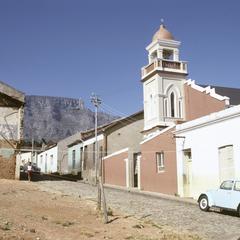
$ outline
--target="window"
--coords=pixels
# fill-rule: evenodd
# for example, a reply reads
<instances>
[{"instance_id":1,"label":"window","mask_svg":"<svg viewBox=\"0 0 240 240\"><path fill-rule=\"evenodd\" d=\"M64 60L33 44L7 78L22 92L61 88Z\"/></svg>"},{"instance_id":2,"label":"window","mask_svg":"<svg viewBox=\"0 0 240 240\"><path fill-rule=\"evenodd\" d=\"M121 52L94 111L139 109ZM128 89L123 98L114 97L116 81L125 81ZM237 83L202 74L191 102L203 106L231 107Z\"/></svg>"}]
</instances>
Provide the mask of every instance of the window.
<instances>
[{"instance_id":1,"label":"window","mask_svg":"<svg viewBox=\"0 0 240 240\"><path fill-rule=\"evenodd\" d=\"M72 169L75 169L76 161L76 154L74 149L72 152Z\"/></svg>"},{"instance_id":2,"label":"window","mask_svg":"<svg viewBox=\"0 0 240 240\"><path fill-rule=\"evenodd\" d=\"M221 184L220 189L227 190L232 190L233 184L235 182L231 181L225 181Z\"/></svg>"},{"instance_id":3,"label":"window","mask_svg":"<svg viewBox=\"0 0 240 240\"><path fill-rule=\"evenodd\" d=\"M234 187L235 192L236 191L240 191L240 181L236 181Z\"/></svg>"},{"instance_id":4,"label":"window","mask_svg":"<svg viewBox=\"0 0 240 240\"><path fill-rule=\"evenodd\" d=\"M52 166L53 164L53 155L50 155L50 162Z\"/></svg>"},{"instance_id":5,"label":"window","mask_svg":"<svg viewBox=\"0 0 240 240\"><path fill-rule=\"evenodd\" d=\"M157 51L156 51L152 53L151 56L151 64L156 58L157 60Z\"/></svg>"},{"instance_id":6,"label":"window","mask_svg":"<svg viewBox=\"0 0 240 240\"><path fill-rule=\"evenodd\" d=\"M164 171L165 166L164 165L164 152L157 152L156 155L157 172L159 173Z\"/></svg>"},{"instance_id":7,"label":"window","mask_svg":"<svg viewBox=\"0 0 240 240\"><path fill-rule=\"evenodd\" d=\"M85 171L87 167L88 155L88 150L87 146L84 146L84 152L83 156L84 154L83 163L83 168Z\"/></svg>"},{"instance_id":8,"label":"window","mask_svg":"<svg viewBox=\"0 0 240 240\"><path fill-rule=\"evenodd\" d=\"M40 164L44 163L43 162L43 155L40 155Z\"/></svg>"},{"instance_id":9,"label":"window","mask_svg":"<svg viewBox=\"0 0 240 240\"><path fill-rule=\"evenodd\" d=\"M83 147L81 147L80 150L80 162L79 160L80 164L80 168L82 171L83 157Z\"/></svg>"},{"instance_id":10,"label":"window","mask_svg":"<svg viewBox=\"0 0 240 240\"><path fill-rule=\"evenodd\" d=\"M171 110L170 108L171 112L171 117L175 117L175 95L173 91L170 95L170 100Z\"/></svg>"},{"instance_id":11,"label":"window","mask_svg":"<svg viewBox=\"0 0 240 240\"><path fill-rule=\"evenodd\" d=\"M163 59L169 60L173 60L173 50L165 49L163 49Z\"/></svg>"}]
</instances>

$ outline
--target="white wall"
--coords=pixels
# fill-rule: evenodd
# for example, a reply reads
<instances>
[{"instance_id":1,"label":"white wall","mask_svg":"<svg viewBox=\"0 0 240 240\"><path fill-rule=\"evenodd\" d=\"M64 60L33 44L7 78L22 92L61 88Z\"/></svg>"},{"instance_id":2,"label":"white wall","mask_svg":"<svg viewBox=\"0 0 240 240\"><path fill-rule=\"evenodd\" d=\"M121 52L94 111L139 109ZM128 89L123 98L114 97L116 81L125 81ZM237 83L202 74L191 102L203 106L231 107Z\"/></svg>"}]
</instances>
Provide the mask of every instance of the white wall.
<instances>
[{"instance_id":1,"label":"white wall","mask_svg":"<svg viewBox=\"0 0 240 240\"><path fill-rule=\"evenodd\" d=\"M31 152L27 152L25 153L21 153L20 156L20 164L23 165L28 162L32 162L31 161L34 163L37 163L37 155L38 154L34 153L32 158L32 154Z\"/></svg>"},{"instance_id":2,"label":"white wall","mask_svg":"<svg viewBox=\"0 0 240 240\"><path fill-rule=\"evenodd\" d=\"M58 151L57 153L58 147L56 146L43 152L39 154L38 153L37 166L41 168L41 172L46 173L57 172L57 167Z\"/></svg>"},{"instance_id":3,"label":"white wall","mask_svg":"<svg viewBox=\"0 0 240 240\"><path fill-rule=\"evenodd\" d=\"M177 161L178 183L178 192L180 196L183 196L183 149L191 149L192 155L192 197L197 198L200 193L209 189L218 187L220 182L219 169L219 163L218 148L227 145L233 145L233 153L235 172L235 178L240 178L240 142L239 138L240 128L240 105L232 108L197 119L177 126L176 131L177 137L181 136L186 138L176 138L177 142Z\"/></svg>"}]
</instances>

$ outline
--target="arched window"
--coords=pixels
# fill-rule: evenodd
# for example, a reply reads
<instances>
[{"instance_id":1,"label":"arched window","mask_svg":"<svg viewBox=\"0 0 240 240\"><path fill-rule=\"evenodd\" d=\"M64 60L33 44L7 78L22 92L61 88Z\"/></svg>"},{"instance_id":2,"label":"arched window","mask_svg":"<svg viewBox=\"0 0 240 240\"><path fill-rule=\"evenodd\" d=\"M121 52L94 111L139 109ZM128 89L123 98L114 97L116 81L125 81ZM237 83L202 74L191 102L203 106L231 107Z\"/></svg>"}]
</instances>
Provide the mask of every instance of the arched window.
<instances>
[{"instance_id":1,"label":"arched window","mask_svg":"<svg viewBox=\"0 0 240 240\"><path fill-rule=\"evenodd\" d=\"M183 103L180 90L178 87L173 84L170 84L166 89L164 92L164 93L166 97L164 100L164 108L165 116L167 116L169 118L183 118Z\"/></svg>"},{"instance_id":2,"label":"arched window","mask_svg":"<svg viewBox=\"0 0 240 240\"><path fill-rule=\"evenodd\" d=\"M175 117L175 95L173 91L170 95L170 109L171 117Z\"/></svg>"},{"instance_id":3,"label":"arched window","mask_svg":"<svg viewBox=\"0 0 240 240\"><path fill-rule=\"evenodd\" d=\"M157 60L157 51L156 51L152 53L151 56L151 62L153 62L156 58Z\"/></svg>"}]
</instances>

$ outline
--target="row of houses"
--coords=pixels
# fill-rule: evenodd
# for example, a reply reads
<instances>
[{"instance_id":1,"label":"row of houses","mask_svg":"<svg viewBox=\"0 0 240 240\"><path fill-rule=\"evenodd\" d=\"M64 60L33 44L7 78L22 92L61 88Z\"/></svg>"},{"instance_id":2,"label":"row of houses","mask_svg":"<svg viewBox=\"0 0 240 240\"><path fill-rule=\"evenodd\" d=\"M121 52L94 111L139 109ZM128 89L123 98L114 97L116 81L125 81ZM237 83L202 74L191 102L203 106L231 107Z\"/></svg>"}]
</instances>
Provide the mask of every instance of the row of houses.
<instances>
[{"instance_id":1,"label":"row of houses","mask_svg":"<svg viewBox=\"0 0 240 240\"><path fill-rule=\"evenodd\" d=\"M130 188L135 188L144 191L156 192L187 197L197 198L201 192L207 189L217 187L221 181L238 177L240 176L240 145L237 133L240 128L240 106L236 106L220 111L180 124L173 123L143 140L141 130L143 127L143 112L139 112L128 117L117 120L110 124L99 128L98 140L99 154L99 159L102 163L102 168L103 180L105 184L121 187ZM63 171L67 173L77 174L81 172L82 177L85 181L94 182L95 172L95 166L94 162L95 156L94 148L96 143L94 133L94 129L80 134L82 137L68 145L67 156L67 164L68 168ZM56 145L38 155L37 163L43 172L57 172L61 164L57 156L58 150L58 146Z\"/></svg>"},{"instance_id":2,"label":"row of houses","mask_svg":"<svg viewBox=\"0 0 240 240\"><path fill-rule=\"evenodd\" d=\"M152 42L147 46L148 56L148 64L142 68L141 82L143 86L143 110L126 117L118 119L106 125L98 127L97 140L94 129L78 133L60 141L46 150L36 154L35 162L44 173L79 174L86 182L94 182L95 176L96 159L101 165L103 180L104 184L142 191L155 192L186 197L197 198L200 192L217 187L222 180L239 177L240 153L240 145L237 138L240 116L240 89L235 89L220 87L200 86L188 77L188 62L180 60L180 42L174 39L173 35L161 24L159 30L153 35ZM98 156L96 157L95 146L98 146Z\"/></svg>"}]
</instances>

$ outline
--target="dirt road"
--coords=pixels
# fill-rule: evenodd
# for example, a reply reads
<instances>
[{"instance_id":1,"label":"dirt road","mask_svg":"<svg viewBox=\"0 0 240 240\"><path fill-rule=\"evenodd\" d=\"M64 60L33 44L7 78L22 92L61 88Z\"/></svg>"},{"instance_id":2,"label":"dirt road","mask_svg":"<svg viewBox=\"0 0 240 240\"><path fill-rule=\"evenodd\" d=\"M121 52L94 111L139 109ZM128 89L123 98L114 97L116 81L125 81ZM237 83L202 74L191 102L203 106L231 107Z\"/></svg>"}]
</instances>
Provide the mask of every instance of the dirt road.
<instances>
[{"instance_id":1,"label":"dirt road","mask_svg":"<svg viewBox=\"0 0 240 240\"><path fill-rule=\"evenodd\" d=\"M180 233L168 227L159 225L149 220L143 218L140 220L120 212L113 209L113 216L110 216L111 223L104 225L101 213L96 211L96 204L94 201L83 199L78 196L70 196L56 190L55 191L39 188L40 184L7 180L0 180L0 240L5 240L9 239L14 240L28 240L32 239L39 240L55 240L59 239L63 240L80 239L127 239L150 240L162 239L169 240L182 239L186 240L195 239L201 239L197 236L193 236L182 232Z\"/></svg>"}]
</instances>

